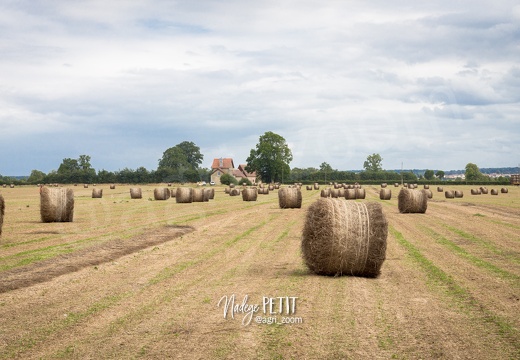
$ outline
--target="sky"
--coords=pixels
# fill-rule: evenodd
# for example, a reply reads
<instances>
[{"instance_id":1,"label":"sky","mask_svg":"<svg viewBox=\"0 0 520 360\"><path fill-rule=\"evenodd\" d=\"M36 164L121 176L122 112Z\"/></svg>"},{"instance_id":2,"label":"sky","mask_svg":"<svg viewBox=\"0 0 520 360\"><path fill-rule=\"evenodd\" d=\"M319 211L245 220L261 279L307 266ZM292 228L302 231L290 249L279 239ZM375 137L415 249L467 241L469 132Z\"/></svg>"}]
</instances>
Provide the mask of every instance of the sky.
<instances>
[{"instance_id":1,"label":"sky","mask_svg":"<svg viewBox=\"0 0 520 360\"><path fill-rule=\"evenodd\" d=\"M446 170L463 169L469 161L481 167L518 167L520 138L520 4L516 1L341 1L157 0L135 1L2 0L0 8L0 175L28 175L35 169L47 173L58 168L63 159L89 155L94 169L113 171L143 167L154 171L164 151L184 141L194 141L204 156L202 167L210 168L213 158L232 157L236 166L244 163L261 136L269 130L284 137L293 154L292 168L318 167L324 162L339 170L362 169L368 154L381 154L383 169L423 169Z\"/></svg>"}]
</instances>

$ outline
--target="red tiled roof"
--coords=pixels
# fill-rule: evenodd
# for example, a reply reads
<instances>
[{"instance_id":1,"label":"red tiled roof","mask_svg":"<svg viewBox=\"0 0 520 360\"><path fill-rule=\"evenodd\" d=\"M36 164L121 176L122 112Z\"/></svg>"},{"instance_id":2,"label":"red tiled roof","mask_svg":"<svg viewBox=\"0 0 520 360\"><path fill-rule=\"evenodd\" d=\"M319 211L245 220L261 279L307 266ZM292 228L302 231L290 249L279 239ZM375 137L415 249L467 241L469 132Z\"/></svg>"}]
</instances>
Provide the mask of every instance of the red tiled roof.
<instances>
[{"instance_id":1,"label":"red tiled roof","mask_svg":"<svg viewBox=\"0 0 520 360\"><path fill-rule=\"evenodd\" d=\"M245 164L240 164L238 168L239 169L243 172L246 177L256 177L256 172L248 173L245 169L247 165Z\"/></svg>"},{"instance_id":2,"label":"red tiled roof","mask_svg":"<svg viewBox=\"0 0 520 360\"><path fill-rule=\"evenodd\" d=\"M231 158L215 158L211 167L213 169L221 168L230 169L230 168L233 169L234 167L233 159Z\"/></svg>"}]
</instances>

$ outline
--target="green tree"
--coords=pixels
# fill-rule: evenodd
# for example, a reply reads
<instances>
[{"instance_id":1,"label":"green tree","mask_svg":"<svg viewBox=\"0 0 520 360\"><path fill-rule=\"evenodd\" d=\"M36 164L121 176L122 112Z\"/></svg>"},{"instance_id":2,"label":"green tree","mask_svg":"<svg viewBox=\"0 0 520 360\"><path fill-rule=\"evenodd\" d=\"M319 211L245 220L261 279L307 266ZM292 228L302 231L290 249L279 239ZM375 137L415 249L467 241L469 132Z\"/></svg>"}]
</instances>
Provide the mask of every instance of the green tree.
<instances>
[{"instance_id":1,"label":"green tree","mask_svg":"<svg viewBox=\"0 0 520 360\"><path fill-rule=\"evenodd\" d=\"M30 175L28 179L27 180L28 183L35 184L42 183L46 175L42 171L36 170L32 170Z\"/></svg>"},{"instance_id":2,"label":"green tree","mask_svg":"<svg viewBox=\"0 0 520 360\"><path fill-rule=\"evenodd\" d=\"M58 174L62 175L69 174L75 171L79 171L81 169L77 159L65 158L60 165L57 171Z\"/></svg>"},{"instance_id":3,"label":"green tree","mask_svg":"<svg viewBox=\"0 0 520 360\"><path fill-rule=\"evenodd\" d=\"M229 174L225 173L220 177L220 180L221 184L228 185L229 185L232 183L236 185L238 184L238 182L236 178Z\"/></svg>"},{"instance_id":4,"label":"green tree","mask_svg":"<svg viewBox=\"0 0 520 360\"><path fill-rule=\"evenodd\" d=\"M426 170L424 174L424 178L427 180L432 180L434 176L434 171L432 170Z\"/></svg>"},{"instance_id":5,"label":"green tree","mask_svg":"<svg viewBox=\"0 0 520 360\"><path fill-rule=\"evenodd\" d=\"M440 179L443 179L445 175L445 172L441 170L438 170L435 174L436 177Z\"/></svg>"},{"instance_id":6,"label":"green tree","mask_svg":"<svg viewBox=\"0 0 520 360\"><path fill-rule=\"evenodd\" d=\"M200 148L192 142L185 141L168 149L163 153L163 157L159 161L159 165L156 174L156 178L160 178L163 181L173 181L182 183L186 181L195 182L200 180L199 167L203 160L203 156L200 152Z\"/></svg>"},{"instance_id":7,"label":"green tree","mask_svg":"<svg viewBox=\"0 0 520 360\"><path fill-rule=\"evenodd\" d=\"M251 149L250 154L246 161L247 163L246 169L248 172L252 172L256 171L259 175L263 182L269 183L272 182L283 182L284 177L288 179L290 175L290 168L289 164L293 158L292 153L284 138L281 136L269 131L260 136L256 149Z\"/></svg>"},{"instance_id":8,"label":"green tree","mask_svg":"<svg viewBox=\"0 0 520 360\"><path fill-rule=\"evenodd\" d=\"M482 180L483 176L479 169L477 165L472 163L468 163L465 168L465 177L466 181L477 181Z\"/></svg>"},{"instance_id":9,"label":"green tree","mask_svg":"<svg viewBox=\"0 0 520 360\"><path fill-rule=\"evenodd\" d=\"M382 170L382 159L380 155L375 153L373 154L368 156L366 161L365 161L363 166L366 171L371 172L378 172Z\"/></svg>"},{"instance_id":10,"label":"green tree","mask_svg":"<svg viewBox=\"0 0 520 360\"><path fill-rule=\"evenodd\" d=\"M78 160L78 164L81 170L85 171L89 171L92 169L91 166L90 162L91 158L89 155L80 155Z\"/></svg>"},{"instance_id":11,"label":"green tree","mask_svg":"<svg viewBox=\"0 0 520 360\"><path fill-rule=\"evenodd\" d=\"M327 175L332 173L333 170L331 166L326 162L322 162L324 163L320 164L320 173L321 171L324 175L324 180L326 183L327 179ZM328 176L329 180L331 179L330 175L329 177Z\"/></svg>"}]
</instances>

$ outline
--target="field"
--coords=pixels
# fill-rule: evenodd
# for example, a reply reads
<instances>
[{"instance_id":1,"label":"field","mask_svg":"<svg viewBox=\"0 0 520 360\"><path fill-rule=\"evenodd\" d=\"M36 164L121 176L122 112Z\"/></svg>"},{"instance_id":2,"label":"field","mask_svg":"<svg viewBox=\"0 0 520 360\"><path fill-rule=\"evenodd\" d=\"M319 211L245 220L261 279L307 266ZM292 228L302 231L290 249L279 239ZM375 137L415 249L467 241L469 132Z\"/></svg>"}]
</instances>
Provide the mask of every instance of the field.
<instances>
[{"instance_id":1,"label":"field","mask_svg":"<svg viewBox=\"0 0 520 360\"><path fill-rule=\"evenodd\" d=\"M143 199L130 199L129 186L120 184L113 191L105 184L102 199L91 199L92 188L75 187L75 210L73 223L40 223L38 187L0 188L6 203L6 211L0 245L0 358L47 359L177 358L184 359L520 359L520 188L509 186L509 194L471 196L470 187L457 186L464 191L464 198L447 199L433 187L426 214L399 214L397 207L397 189L392 186L392 201L379 200L379 186L366 186L366 201L380 201L389 224L388 247L381 275L375 279L355 277L324 277L311 274L302 262L300 244L306 208L320 196L319 191L302 189L303 204L301 209L279 209L276 190L249 203L225 194L223 187L216 187L215 199L204 203L178 204L174 200L153 201L153 186L143 186ZM224 307L235 298L235 313ZM269 310L270 300L274 315L264 314L264 302Z\"/></svg>"}]
</instances>

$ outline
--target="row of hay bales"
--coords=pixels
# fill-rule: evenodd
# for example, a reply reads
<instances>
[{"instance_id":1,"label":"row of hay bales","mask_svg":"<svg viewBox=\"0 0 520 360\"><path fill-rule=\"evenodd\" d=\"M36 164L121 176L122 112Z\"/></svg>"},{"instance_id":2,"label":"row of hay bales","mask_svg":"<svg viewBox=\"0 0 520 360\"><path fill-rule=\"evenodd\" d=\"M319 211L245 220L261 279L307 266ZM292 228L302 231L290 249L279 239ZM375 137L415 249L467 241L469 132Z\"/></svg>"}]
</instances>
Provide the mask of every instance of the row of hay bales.
<instances>
[{"instance_id":1,"label":"row of hay bales","mask_svg":"<svg viewBox=\"0 0 520 360\"><path fill-rule=\"evenodd\" d=\"M344 198L348 200L365 199L366 195L365 189L360 187L353 188L347 187L349 188L326 188L321 190L320 195L323 198L331 197L332 198Z\"/></svg>"},{"instance_id":2,"label":"row of hay bales","mask_svg":"<svg viewBox=\"0 0 520 360\"><path fill-rule=\"evenodd\" d=\"M490 192L491 195L498 195L499 193L499 191L496 189L491 189L490 191L485 187L479 187L481 188L471 189L471 195L476 195L487 194ZM501 193L505 194L508 193L508 188L501 188L500 190L500 194Z\"/></svg>"}]
</instances>

